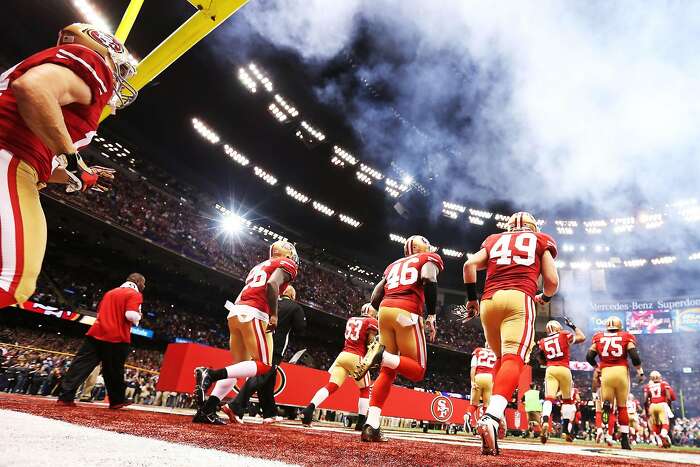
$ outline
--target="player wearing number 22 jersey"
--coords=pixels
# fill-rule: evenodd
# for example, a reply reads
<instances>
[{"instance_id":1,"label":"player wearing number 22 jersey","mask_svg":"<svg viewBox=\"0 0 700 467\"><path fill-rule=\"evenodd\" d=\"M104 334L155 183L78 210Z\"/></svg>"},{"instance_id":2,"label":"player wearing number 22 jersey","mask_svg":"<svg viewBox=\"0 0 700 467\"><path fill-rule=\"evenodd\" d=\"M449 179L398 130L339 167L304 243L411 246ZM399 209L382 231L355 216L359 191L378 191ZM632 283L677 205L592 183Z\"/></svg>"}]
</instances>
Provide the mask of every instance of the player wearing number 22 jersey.
<instances>
[{"instance_id":1,"label":"player wearing number 22 jersey","mask_svg":"<svg viewBox=\"0 0 700 467\"><path fill-rule=\"evenodd\" d=\"M606 331L596 333L586 358L591 365L596 366L596 357L598 357L601 369L601 386L600 390L603 407L604 417L612 412L615 402L618 409L618 420L622 434L621 445L624 449L631 449L629 441L629 416L627 410L627 401L630 385L627 359L630 358L637 370L638 380L642 381L644 375L634 336L628 332L622 330L622 324L620 318L611 315L606 321Z\"/></svg>"},{"instance_id":2,"label":"player wearing number 22 jersey","mask_svg":"<svg viewBox=\"0 0 700 467\"><path fill-rule=\"evenodd\" d=\"M195 394L198 405L198 411L193 421L198 423L223 424L216 414L220 401L232 390L237 378L247 378L267 373L271 368L273 344L272 335L277 323L277 300L297 274L298 257L294 245L285 241L277 241L270 246L270 258L254 267L247 276L244 286L234 304L227 300L225 307L229 312L227 318L230 335L230 347L233 360L233 364L224 368L216 369L200 367L195 370ZM222 408L233 424L241 422L228 405ZM210 397L204 402L207 389L216 381Z\"/></svg>"},{"instance_id":3,"label":"player wearing number 22 jersey","mask_svg":"<svg viewBox=\"0 0 700 467\"><path fill-rule=\"evenodd\" d=\"M367 346L374 341L379 329L378 323L376 318L377 312L369 302L361 308L361 316L348 319L345 329L345 340L344 347L329 370L330 376L329 382L316 392L308 406L302 412L302 423L307 426L311 424L314 410L328 397L336 391L343 383L349 374L353 372L366 353ZM364 425L369 405L369 390L371 382L369 373L366 373L362 379L355 381L359 389L357 430L360 431Z\"/></svg>"},{"instance_id":4,"label":"player wearing number 22 jersey","mask_svg":"<svg viewBox=\"0 0 700 467\"><path fill-rule=\"evenodd\" d=\"M428 317L426 323L432 340L435 336L435 312L437 296L437 276L444 268L442 260L434 251L427 239L418 235L407 238L404 247L404 257L387 266L382 280L377 283L372 294L371 304L378 309L379 341L371 346L353 374L356 380L362 379L369 369L376 366L381 366L380 372L371 392L367 423L363 429L361 439L368 442L385 441L379 430L379 423L381 410L390 392L392 384L398 373L414 382L422 380L426 369L427 357L424 327L423 312L427 307Z\"/></svg>"},{"instance_id":5,"label":"player wearing number 22 jersey","mask_svg":"<svg viewBox=\"0 0 700 467\"><path fill-rule=\"evenodd\" d=\"M472 352L471 367L471 382L470 411L474 411L481 401L486 407L490 401L493 385L493 374L495 370L497 359L497 355L487 346L485 347L478 347Z\"/></svg>"},{"instance_id":6,"label":"player wearing number 22 jersey","mask_svg":"<svg viewBox=\"0 0 700 467\"><path fill-rule=\"evenodd\" d=\"M558 289L558 277L554 260L557 254L556 243L550 236L539 231L537 222L530 213L518 212L509 218L507 232L491 235L483 242L481 250L470 257L464 265L464 281L467 289L468 301L466 307L468 318L480 314L487 342L499 359L494 380L493 394L486 412L476 426L482 438L482 453L498 455L497 434L499 423L518 383L521 372L529 356L534 341L535 309L535 299L539 302L549 301ZM480 307L477 300L476 287L477 271L486 269L485 287ZM544 294L536 296L538 279L541 274L544 280Z\"/></svg>"}]
</instances>

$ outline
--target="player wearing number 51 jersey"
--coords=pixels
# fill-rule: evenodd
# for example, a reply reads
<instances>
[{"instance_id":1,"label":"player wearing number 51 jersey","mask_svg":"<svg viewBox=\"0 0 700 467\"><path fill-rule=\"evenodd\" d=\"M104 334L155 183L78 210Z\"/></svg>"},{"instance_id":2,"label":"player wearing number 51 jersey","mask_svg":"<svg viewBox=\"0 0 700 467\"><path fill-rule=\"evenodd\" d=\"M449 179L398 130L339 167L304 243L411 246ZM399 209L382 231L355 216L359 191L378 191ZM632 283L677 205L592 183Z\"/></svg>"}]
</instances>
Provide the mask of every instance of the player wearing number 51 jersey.
<instances>
[{"instance_id":1,"label":"player wearing number 51 jersey","mask_svg":"<svg viewBox=\"0 0 700 467\"><path fill-rule=\"evenodd\" d=\"M534 338L535 302L548 302L558 289L558 276L554 262L557 253L556 242L548 235L540 232L536 221L530 213L518 212L509 218L507 232L491 235L483 242L481 250L470 257L464 265L463 276L467 290L468 300L466 307L467 320L480 314L487 342L499 359L494 382L493 394L485 415L478 421L477 430L482 438L482 453L498 455L497 436L498 426L507 405L518 383L521 371L529 357ZM476 288L477 270L487 270L484 291L480 308L477 299ZM537 282L541 274L544 281L544 293L536 296Z\"/></svg>"},{"instance_id":2,"label":"player wearing number 51 jersey","mask_svg":"<svg viewBox=\"0 0 700 467\"><path fill-rule=\"evenodd\" d=\"M311 424L314 410L328 397L336 391L343 383L348 375L353 372L366 353L367 346L374 341L379 329L376 317L378 312L368 303L361 308L361 316L348 319L345 329L345 340L344 347L329 370L330 376L328 384L318 390L307 407L303 411L302 423L307 426ZM355 430L360 431L364 425L369 405L369 390L371 382L369 373L366 373L356 384L360 390L358 402L358 421Z\"/></svg>"},{"instance_id":3,"label":"player wearing number 51 jersey","mask_svg":"<svg viewBox=\"0 0 700 467\"><path fill-rule=\"evenodd\" d=\"M633 335L623 330L620 318L611 315L606 321L606 331L596 333L593 338L593 342L586 357L587 361L594 367L597 363L595 357L599 358L601 370L601 386L600 391L603 404L603 417L609 416L613 409L613 404L617 403L618 413L618 422L620 426L621 438L621 445L623 449L631 449L629 441L629 416L627 410L627 400L630 386L627 359L630 358L636 368L639 382L643 381L644 373L636 346L636 341Z\"/></svg>"},{"instance_id":4,"label":"player wearing number 51 jersey","mask_svg":"<svg viewBox=\"0 0 700 467\"><path fill-rule=\"evenodd\" d=\"M379 341L371 346L353 374L356 380L361 379L369 369L377 365L381 365L380 373L373 386L366 424L363 429L361 439L370 442L385 441L379 430L381 410L388 396L397 373L415 382L422 380L426 369L427 357L423 316L424 308L427 308L428 318L426 322L432 341L435 337L435 312L437 297L437 276L444 268L442 260L426 238L416 235L407 239L404 246L404 257L390 264L386 269L382 280L375 286L371 299L372 306L378 309Z\"/></svg>"},{"instance_id":5,"label":"player wearing number 51 jersey","mask_svg":"<svg viewBox=\"0 0 700 467\"><path fill-rule=\"evenodd\" d=\"M215 414L220 402L233 388L238 378L247 378L265 374L271 369L273 344L272 333L276 327L278 299L297 274L298 257L294 245L286 241L277 241L270 246L270 259L259 264L252 269L245 280L245 284L234 304L227 300L225 307L229 312L227 318L230 335L230 348L234 364L220 369L198 367L195 371L195 395L199 409L193 421L198 423L223 424ZM222 408L232 423L240 423L239 419L227 405ZM204 402L206 391L216 381L210 397Z\"/></svg>"},{"instance_id":6,"label":"player wearing number 51 jersey","mask_svg":"<svg viewBox=\"0 0 700 467\"><path fill-rule=\"evenodd\" d=\"M552 409L552 404L557 400L557 393L561 390L562 398L562 419L571 420L571 413L575 413L575 408L573 400L572 375L569 367L570 357L570 345L585 342L585 334L566 318L566 322L576 332L563 331L560 323L554 319L547 323L545 328L548 335L538 342L539 351L538 356L541 363L547 366L545 377L545 400L542 411L542 426L541 439L544 444L547 440L551 425L549 419ZM564 432L568 435L567 424L563 424Z\"/></svg>"}]
</instances>

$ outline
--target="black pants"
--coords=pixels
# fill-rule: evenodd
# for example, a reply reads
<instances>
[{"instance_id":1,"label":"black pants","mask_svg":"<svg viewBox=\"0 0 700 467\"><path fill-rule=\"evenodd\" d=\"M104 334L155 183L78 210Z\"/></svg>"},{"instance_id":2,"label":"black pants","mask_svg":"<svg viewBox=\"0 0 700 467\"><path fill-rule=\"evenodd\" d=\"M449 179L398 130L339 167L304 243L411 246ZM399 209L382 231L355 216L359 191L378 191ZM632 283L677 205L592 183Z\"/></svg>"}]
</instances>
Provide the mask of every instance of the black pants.
<instances>
[{"instance_id":1,"label":"black pants","mask_svg":"<svg viewBox=\"0 0 700 467\"><path fill-rule=\"evenodd\" d=\"M262 375L256 376L248 379L234 400L234 404L244 410L247 408L250 399L253 394L257 392L260 405L262 410L263 418L269 418L277 415L277 408L274 396L274 392L277 370L277 366L282 360L282 355L273 354L272 366L271 370Z\"/></svg>"},{"instance_id":2,"label":"black pants","mask_svg":"<svg viewBox=\"0 0 700 467\"><path fill-rule=\"evenodd\" d=\"M87 378L97 365L101 363L104 381L111 405L122 404L125 400L125 393L126 385L124 379L124 366L130 346L126 343L112 343L102 341L86 336L85 341L72 361L69 369L62 379L59 399L65 401L73 401L78 388Z\"/></svg>"}]
</instances>

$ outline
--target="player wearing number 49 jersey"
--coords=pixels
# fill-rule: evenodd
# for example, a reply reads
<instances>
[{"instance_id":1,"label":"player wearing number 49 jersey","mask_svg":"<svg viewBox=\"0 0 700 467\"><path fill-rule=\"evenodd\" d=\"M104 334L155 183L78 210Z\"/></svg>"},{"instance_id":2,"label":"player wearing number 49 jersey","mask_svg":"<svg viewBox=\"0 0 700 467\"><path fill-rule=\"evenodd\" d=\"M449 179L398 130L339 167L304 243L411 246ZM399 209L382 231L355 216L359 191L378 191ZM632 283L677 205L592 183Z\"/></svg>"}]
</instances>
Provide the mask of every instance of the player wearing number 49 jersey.
<instances>
[{"instance_id":1,"label":"player wearing number 49 jersey","mask_svg":"<svg viewBox=\"0 0 700 467\"><path fill-rule=\"evenodd\" d=\"M529 356L534 341L535 301L539 303L548 302L558 289L558 276L554 262L557 253L556 242L548 235L540 232L536 221L530 213L518 212L509 217L507 232L491 235L483 242L481 250L470 257L464 265L464 277L468 299L465 312L467 320L480 314L487 342L499 359L494 380L493 394L485 415L478 421L477 430L482 438L482 453L498 455L497 436L499 422L503 417L507 405L518 383L521 372ZM484 292L480 308L477 299L476 287L477 270L487 270ZM544 293L536 295L538 277L543 275Z\"/></svg>"},{"instance_id":2,"label":"player wearing number 49 jersey","mask_svg":"<svg viewBox=\"0 0 700 467\"><path fill-rule=\"evenodd\" d=\"M294 245L286 241L277 241L271 245L269 251L270 259L255 266L248 275L243 288L234 304L227 300L225 307L229 312L227 318L230 335L230 348L233 359L232 365L219 369L199 367L195 370L195 397L199 406L193 421L198 423L223 424L216 414L220 402L233 388L238 378L248 378L265 374L271 369L273 345L272 334L277 324L277 314L278 298L297 275L298 256ZM223 409L233 423L240 423L240 420L227 404ZM206 391L215 382L215 386L205 404Z\"/></svg>"},{"instance_id":3,"label":"player wearing number 49 jersey","mask_svg":"<svg viewBox=\"0 0 700 467\"><path fill-rule=\"evenodd\" d=\"M627 359L631 359L636 369L639 382L643 381L644 373L636 346L636 341L633 335L623 330L620 318L611 315L606 321L606 331L596 333L593 338L593 342L586 357L587 361L593 366L597 366L596 357L599 357L601 372L601 385L600 390L603 407L603 419L607 417L610 424L610 415L613 411L613 404L617 403L618 413L618 422L620 426L621 438L621 445L623 449L631 449L629 438L629 416L627 410L627 400L630 386Z\"/></svg>"},{"instance_id":4,"label":"player wearing number 49 jersey","mask_svg":"<svg viewBox=\"0 0 700 467\"><path fill-rule=\"evenodd\" d=\"M564 432L568 437L568 422L576 412L573 399L572 376L569 366L571 345L584 342L586 336L569 319L565 317L566 324L574 330L575 334L568 331L563 331L560 323L555 320L549 321L546 325L547 336L538 342L539 351L538 356L540 363L546 364L545 383L545 399L542 410L542 422L541 441L545 443L551 430L550 416L552 409L552 404L557 400L557 393L561 390L562 398L562 419L567 421L566 423L562 422Z\"/></svg>"},{"instance_id":5,"label":"player wearing number 49 jersey","mask_svg":"<svg viewBox=\"0 0 700 467\"><path fill-rule=\"evenodd\" d=\"M362 379L370 368L381 365L380 372L371 392L367 423L363 429L361 439L368 442L386 441L379 429L381 410L388 396L397 373L415 382L422 381L426 369L427 357L423 316L424 308L427 308L428 318L425 322L429 332L431 341L436 337L435 314L437 295L437 276L444 268L442 260L426 238L415 235L407 239L404 246L404 257L387 266L381 281L377 283L372 293L371 304L378 309L379 341L371 346L353 374L356 380Z\"/></svg>"},{"instance_id":6,"label":"player wearing number 49 jersey","mask_svg":"<svg viewBox=\"0 0 700 467\"><path fill-rule=\"evenodd\" d=\"M343 383L349 374L353 372L366 353L367 346L374 341L379 329L376 317L378 312L368 303L362 306L361 316L348 319L345 329L345 342L344 347L329 370L330 376L328 384L318 390L307 407L303 411L302 423L307 426L311 424L314 410L328 397L336 391ZM363 378L355 382L360 391L358 402L358 421L355 429L360 432L364 425L369 405L370 376L367 372Z\"/></svg>"}]
</instances>

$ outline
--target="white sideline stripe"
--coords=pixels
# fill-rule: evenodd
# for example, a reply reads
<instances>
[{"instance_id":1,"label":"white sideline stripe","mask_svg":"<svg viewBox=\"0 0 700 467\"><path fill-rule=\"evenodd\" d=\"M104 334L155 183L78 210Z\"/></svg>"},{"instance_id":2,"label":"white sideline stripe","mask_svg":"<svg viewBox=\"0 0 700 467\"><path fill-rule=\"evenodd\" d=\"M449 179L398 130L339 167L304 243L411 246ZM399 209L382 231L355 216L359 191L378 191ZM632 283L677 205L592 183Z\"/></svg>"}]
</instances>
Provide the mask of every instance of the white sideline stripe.
<instances>
[{"instance_id":1,"label":"white sideline stripe","mask_svg":"<svg viewBox=\"0 0 700 467\"><path fill-rule=\"evenodd\" d=\"M103 93L107 91L106 87L103 82L97 74L96 72L89 64L79 57L63 49L59 49L59 50L56 56L60 58L67 58L60 55L63 54L68 57L73 59L88 69L94 77L99 84L101 88Z\"/></svg>"},{"instance_id":2,"label":"white sideline stripe","mask_svg":"<svg viewBox=\"0 0 700 467\"><path fill-rule=\"evenodd\" d=\"M0 427L4 433L12 435L3 438L1 465L16 465L25 467L65 465L76 466L98 465L103 466L155 466L159 467L226 466L274 467L292 465L285 463L209 449L87 427L23 413L0 409Z\"/></svg>"}]
</instances>

